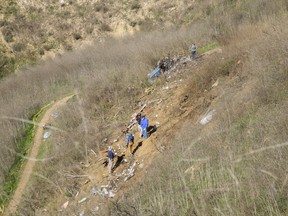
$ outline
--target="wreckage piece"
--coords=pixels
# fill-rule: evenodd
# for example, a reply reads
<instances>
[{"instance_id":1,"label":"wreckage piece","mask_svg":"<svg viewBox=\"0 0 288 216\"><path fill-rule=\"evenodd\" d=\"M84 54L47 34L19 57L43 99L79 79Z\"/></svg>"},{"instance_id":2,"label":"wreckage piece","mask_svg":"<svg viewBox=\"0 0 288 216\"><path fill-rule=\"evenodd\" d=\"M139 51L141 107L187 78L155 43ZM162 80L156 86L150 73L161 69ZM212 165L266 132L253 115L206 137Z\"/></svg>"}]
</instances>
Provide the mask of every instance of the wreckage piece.
<instances>
[{"instance_id":1,"label":"wreckage piece","mask_svg":"<svg viewBox=\"0 0 288 216\"><path fill-rule=\"evenodd\" d=\"M147 75L148 79L152 79L154 77L159 75L161 71L161 68L160 67L156 67L152 72Z\"/></svg>"},{"instance_id":2,"label":"wreckage piece","mask_svg":"<svg viewBox=\"0 0 288 216\"><path fill-rule=\"evenodd\" d=\"M45 139L49 138L50 134L51 136L51 131L48 131L44 133L43 138Z\"/></svg>"},{"instance_id":3,"label":"wreckage piece","mask_svg":"<svg viewBox=\"0 0 288 216\"><path fill-rule=\"evenodd\" d=\"M88 200L88 197L85 197L79 201L77 202L80 204Z\"/></svg>"},{"instance_id":4,"label":"wreckage piece","mask_svg":"<svg viewBox=\"0 0 288 216\"><path fill-rule=\"evenodd\" d=\"M62 205L62 209L66 209L68 207L69 203L69 201L67 201Z\"/></svg>"},{"instance_id":5,"label":"wreckage piece","mask_svg":"<svg viewBox=\"0 0 288 216\"><path fill-rule=\"evenodd\" d=\"M205 115L201 118L200 123L201 125L205 125L211 121L212 119L212 117L216 111L215 109L211 110L208 110Z\"/></svg>"},{"instance_id":6,"label":"wreckage piece","mask_svg":"<svg viewBox=\"0 0 288 216\"><path fill-rule=\"evenodd\" d=\"M135 169L133 168L136 166L136 162L129 168L128 168L127 172L128 170L127 174L123 174L125 175L124 181L126 181L130 179L130 178L134 176Z\"/></svg>"}]
</instances>

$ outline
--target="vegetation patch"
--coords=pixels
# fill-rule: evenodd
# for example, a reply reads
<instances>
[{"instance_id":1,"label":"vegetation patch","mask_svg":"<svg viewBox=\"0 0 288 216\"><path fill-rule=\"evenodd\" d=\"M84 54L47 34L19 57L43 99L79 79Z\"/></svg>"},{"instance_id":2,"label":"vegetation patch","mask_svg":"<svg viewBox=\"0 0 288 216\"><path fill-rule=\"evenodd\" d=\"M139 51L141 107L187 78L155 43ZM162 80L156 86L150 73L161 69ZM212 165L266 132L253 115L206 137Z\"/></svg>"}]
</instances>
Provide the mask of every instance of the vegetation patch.
<instances>
[{"instance_id":1,"label":"vegetation patch","mask_svg":"<svg viewBox=\"0 0 288 216\"><path fill-rule=\"evenodd\" d=\"M21 172L21 168L25 160L22 156L26 156L34 137L34 126L30 124L29 124L25 126L24 133L25 134L23 138L20 142L18 142L16 150L17 153L14 164L11 167L8 174L5 179L5 180L1 189L0 204L0 206L5 206L9 200L10 197L13 193L17 186Z\"/></svg>"},{"instance_id":2,"label":"vegetation patch","mask_svg":"<svg viewBox=\"0 0 288 216\"><path fill-rule=\"evenodd\" d=\"M220 46L219 45L217 42L211 42L207 44L206 45L199 48L198 49L199 54L201 54L214 49Z\"/></svg>"},{"instance_id":3,"label":"vegetation patch","mask_svg":"<svg viewBox=\"0 0 288 216\"><path fill-rule=\"evenodd\" d=\"M37 128L35 124L26 124L24 127L23 137L17 144L15 151L17 152L16 156L15 161L11 167L7 176L6 177L2 187L0 190L1 190L0 202L0 207L1 205L3 210L5 208L4 207L8 202L11 196L15 190L17 186L20 177L22 173L21 170L22 167L25 162L25 158L24 158L27 154L30 148L34 138L35 134L35 132ZM32 121L34 122L38 122L40 117L42 113L50 104L43 106L37 113L32 116Z\"/></svg>"}]
</instances>

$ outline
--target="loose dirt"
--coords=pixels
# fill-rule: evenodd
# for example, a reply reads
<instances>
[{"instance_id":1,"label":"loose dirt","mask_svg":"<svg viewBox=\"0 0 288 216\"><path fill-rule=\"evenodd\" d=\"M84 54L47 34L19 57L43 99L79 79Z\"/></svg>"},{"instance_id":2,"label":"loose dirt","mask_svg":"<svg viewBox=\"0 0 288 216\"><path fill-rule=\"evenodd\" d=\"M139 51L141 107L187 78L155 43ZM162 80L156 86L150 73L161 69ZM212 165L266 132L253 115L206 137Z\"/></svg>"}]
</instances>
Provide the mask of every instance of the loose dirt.
<instances>
[{"instance_id":1,"label":"loose dirt","mask_svg":"<svg viewBox=\"0 0 288 216\"><path fill-rule=\"evenodd\" d=\"M13 196L10 201L10 202L5 211L4 215L10 215L15 213L20 202L28 182L33 171L33 167L34 167L37 161L37 157L43 138L44 129L42 127L38 127L37 131L36 131L33 145L29 155L28 160L24 167L23 172L20 178L20 180ZM52 114L60 107L65 105L66 103L73 95L72 96L68 96L57 101L47 110L39 124L40 125L44 125L48 123L51 123L52 119Z\"/></svg>"}]
</instances>

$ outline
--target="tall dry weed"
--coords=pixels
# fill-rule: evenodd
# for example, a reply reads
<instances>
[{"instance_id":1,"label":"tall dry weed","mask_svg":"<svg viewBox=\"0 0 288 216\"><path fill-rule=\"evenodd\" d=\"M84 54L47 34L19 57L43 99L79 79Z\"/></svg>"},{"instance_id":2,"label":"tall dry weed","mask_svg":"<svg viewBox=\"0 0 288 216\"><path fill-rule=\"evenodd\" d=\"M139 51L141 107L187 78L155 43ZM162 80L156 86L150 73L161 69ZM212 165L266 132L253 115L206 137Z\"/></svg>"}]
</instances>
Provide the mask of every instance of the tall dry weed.
<instances>
[{"instance_id":1,"label":"tall dry weed","mask_svg":"<svg viewBox=\"0 0 288 216\"><path fill-rule=\"evenodd\" d=\"M156 166L151 167L145 179L124 197L114 202L112 215L130 214L139 215L264 215L287 215L287 201L286 195L287 179L286 166L288 145L287 140L288 136L286 119L287 115L287 70L286 66L287 52L281 48L287 46L287 32L281 27L283 23L275 22L273 30L263 28L264 33L256 38L252 34L250 38L235 35L227 49L229 53L224 60L220 59L205 67L215 69L202 72L203 81L199 78L201 84L192 89L205 95L205 91L213 84L212 80L218 78L227 82L221 86L223 93L211 107L217 110L209 126L201 126L197 121L187 121L178 135L169 143L172 147L165 151L165 155L155 162ZM225 61L235 57L241 62L233 61L227 69L229 73L224 74L216 68L222 68ZM233 73L237 64L241 69ZM194 76L201 76L200 72Z\"/></svg>"}]
</instances>

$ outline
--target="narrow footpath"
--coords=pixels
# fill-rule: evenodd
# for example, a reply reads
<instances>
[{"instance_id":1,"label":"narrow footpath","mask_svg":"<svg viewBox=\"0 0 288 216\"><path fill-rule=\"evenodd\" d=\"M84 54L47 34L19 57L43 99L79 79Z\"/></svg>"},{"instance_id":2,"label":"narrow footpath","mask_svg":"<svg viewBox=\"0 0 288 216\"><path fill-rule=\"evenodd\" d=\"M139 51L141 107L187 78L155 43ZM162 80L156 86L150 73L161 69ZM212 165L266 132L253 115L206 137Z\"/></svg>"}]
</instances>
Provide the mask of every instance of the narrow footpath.
<instances>
[{"instance_id":1,"label":"narrow footpath","mask_svg":"<svg viewBox=\"0 0 288 216\"><path fill-rule=\"evenodd\" d=\"M36 131L33 145L29 155L27 163L26 163L20 178L20 180L15 191L13 196L11 198L10 202L7 207L4 213L4 215L13 215L16 211L29 180L31 175L33 171L33 169L37 161L36 159L42 142L44 130L42 127L38 127ZM52 117L51 115L60 107L65 105L66 103L73 95L72 95L65 97L57 101L47 110L43 116L42 120L40 121L39 125L44 125L51 122Z\"/></svg>"}]
</instances>

